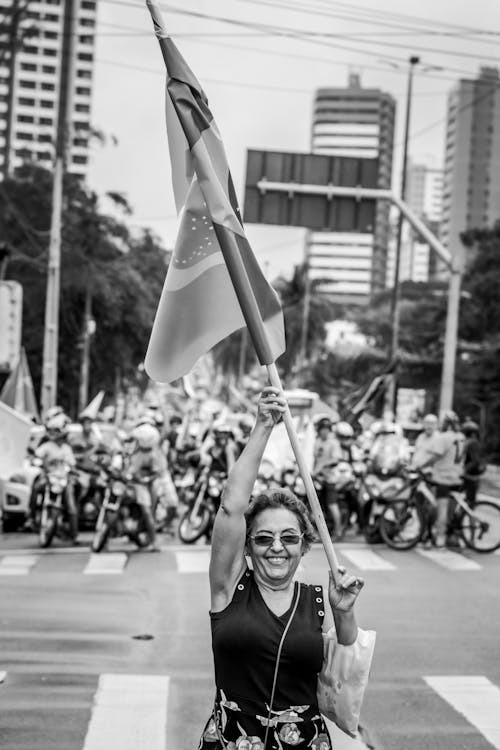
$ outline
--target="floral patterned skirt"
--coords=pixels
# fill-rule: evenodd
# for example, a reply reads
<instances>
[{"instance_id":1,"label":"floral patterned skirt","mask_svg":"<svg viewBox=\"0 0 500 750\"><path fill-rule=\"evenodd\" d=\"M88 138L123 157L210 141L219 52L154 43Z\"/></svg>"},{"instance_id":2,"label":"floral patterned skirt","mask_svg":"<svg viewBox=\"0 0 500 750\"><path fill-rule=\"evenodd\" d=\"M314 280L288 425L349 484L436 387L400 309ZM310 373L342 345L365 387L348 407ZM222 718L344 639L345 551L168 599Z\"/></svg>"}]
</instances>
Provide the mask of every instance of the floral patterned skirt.
<instances>
[{"instance_id":1,"label":"floral patterned skirt","mask_svg":"<svg viewBox=\"0 0 500 750\"><path fill-rule=\"evenodd\" d=\"M292 747L301 750L332 750L331 740L321 714L316 706L293 706L286 710L272 711L270 717L268 707L262 710L245 700L229 700L222 690L217 689L213 712L206 725L197 750L287 750ZM264 745L267 731L267 741Z\"/></svg>"}]
</instances>

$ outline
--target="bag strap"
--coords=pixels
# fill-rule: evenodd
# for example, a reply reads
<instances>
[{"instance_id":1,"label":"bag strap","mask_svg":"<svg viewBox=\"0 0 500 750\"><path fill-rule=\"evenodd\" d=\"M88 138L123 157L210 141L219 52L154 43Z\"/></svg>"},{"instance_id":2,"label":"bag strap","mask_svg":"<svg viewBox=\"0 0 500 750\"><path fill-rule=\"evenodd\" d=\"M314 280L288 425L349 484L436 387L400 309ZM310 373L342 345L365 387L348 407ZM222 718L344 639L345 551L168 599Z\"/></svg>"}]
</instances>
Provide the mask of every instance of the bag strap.
<instances>
[{"instance_id":1,"label":"bag strap","mask_svg":"<svg viewBox=\"0 0 500 750\"><path fill-rule=\"evenodd\" d=\"M275 666L268 716L264 742L264 750L267 748L267 742L271 716L274 700L278 674L279 666L282 650L286 636L290 627L298 606L301 590L301 585L297 581L297 593L295 599L293 608L284 630L278 647Z\"/></svg>"}]
</instances>

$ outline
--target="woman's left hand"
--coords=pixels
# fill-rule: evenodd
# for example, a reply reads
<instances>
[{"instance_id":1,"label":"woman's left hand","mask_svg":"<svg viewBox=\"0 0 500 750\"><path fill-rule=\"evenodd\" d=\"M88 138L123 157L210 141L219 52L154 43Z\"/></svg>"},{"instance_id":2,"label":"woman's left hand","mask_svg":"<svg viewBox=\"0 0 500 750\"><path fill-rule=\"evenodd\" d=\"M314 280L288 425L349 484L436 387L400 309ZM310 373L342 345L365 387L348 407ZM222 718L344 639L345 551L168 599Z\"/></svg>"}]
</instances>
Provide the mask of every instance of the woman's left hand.
<instances>
[{"instance_id":1,"label":"woman's left hand","mask_svg":"<svg viewBox=\"0 0 500 750\"><path fill-rule=\"evenodd\" d=\"M335 580L331 570L329 573L329 600L332 611L337 612L347 612L352 609L358 595L364 585L364 579L348 574L344 567L339 566L337 575Z\"/></svg>"}]
</instances>

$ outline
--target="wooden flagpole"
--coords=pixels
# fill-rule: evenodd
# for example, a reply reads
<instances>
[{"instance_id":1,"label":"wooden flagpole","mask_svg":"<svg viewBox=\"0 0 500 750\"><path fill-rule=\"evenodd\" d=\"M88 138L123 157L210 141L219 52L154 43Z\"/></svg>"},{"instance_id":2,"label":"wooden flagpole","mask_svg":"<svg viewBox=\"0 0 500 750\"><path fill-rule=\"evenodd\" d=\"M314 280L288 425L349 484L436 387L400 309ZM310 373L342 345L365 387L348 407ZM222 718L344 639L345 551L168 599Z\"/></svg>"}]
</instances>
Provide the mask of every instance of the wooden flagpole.
<instances>
[{"instance_id":1,"label":"wooden flagpole","mask_svg":"<svg viewBox=\"0 0 500 750\"><path fill-rule=\"evenodd\" d=\"M284 416L284 422L288 435L306 491L315 522L322 542L329 565L335 578L338 572L339 564L337 556L326 524L313 481L299 443L298 436L295 429L291 413L287 403L286 410ZM271 385L283 391L281 380L275 363L266 365Z\"/></svg>"}]
</instances>

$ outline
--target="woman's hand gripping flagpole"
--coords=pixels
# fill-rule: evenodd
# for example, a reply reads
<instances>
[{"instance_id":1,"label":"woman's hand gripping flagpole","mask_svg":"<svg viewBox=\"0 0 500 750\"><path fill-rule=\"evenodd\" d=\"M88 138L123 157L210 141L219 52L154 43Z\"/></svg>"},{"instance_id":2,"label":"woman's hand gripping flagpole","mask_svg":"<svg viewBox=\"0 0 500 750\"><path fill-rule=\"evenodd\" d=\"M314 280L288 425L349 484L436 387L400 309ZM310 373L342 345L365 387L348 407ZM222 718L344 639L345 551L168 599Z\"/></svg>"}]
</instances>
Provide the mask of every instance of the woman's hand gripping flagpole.
<instances>
[{"instance_id":1,"label":"woman's hand gripping flagpole","mask_svg":"<svg viewBox=\"0 0 500 750\"><path fill-rule=\"evenodd\" d=\"M337 580L340 576L338 559L329 533L317 495L312 478L301 449L296 431L293 422L290 410L287 405L283 418L285 426L297 463L306 491L309 502L320 538L323 545L328 562L331 569L334 580ZM275 363L266 365L271 385L283 391L281 380Z\"/></svg>"}]
</instances>

